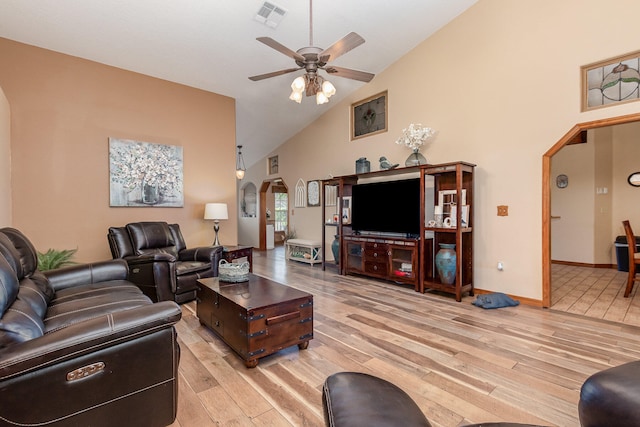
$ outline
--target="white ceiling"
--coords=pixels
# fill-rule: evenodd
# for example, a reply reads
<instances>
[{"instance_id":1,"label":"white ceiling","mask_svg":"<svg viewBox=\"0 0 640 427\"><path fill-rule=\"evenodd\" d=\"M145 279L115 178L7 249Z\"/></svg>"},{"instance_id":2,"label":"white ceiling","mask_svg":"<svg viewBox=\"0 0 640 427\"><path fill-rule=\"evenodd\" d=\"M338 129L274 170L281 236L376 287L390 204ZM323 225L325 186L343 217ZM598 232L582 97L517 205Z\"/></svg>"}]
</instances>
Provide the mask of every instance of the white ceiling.
<instances>
[{"instance_id":1,"label":"white ceiling","mask_svg":"<svg viewBox=\"0 0 640 427\"><path fill-rule=\"evenodd\" d=\"M6 38L236 98L237 143L242 145L247 167L260 159L329 109L335 103L366 83L334 76L330 79L338 91L328 104L317 106L313 97L304 98L301 105L289 100L290 82L303 71L256 82L250 81L249 76L295 67L293 60L257 41L256 37L269 36L294 51L309 45L309 2L305 0L267 0L285 9L287 14L275 30L254 19L264 0L0 0L0 37ZM313 45L325 49L353 30L367 40L364 44L334 60L332 64L378 74L478 0L316 0L313 4Z\"/></svg>"}]
</instances>

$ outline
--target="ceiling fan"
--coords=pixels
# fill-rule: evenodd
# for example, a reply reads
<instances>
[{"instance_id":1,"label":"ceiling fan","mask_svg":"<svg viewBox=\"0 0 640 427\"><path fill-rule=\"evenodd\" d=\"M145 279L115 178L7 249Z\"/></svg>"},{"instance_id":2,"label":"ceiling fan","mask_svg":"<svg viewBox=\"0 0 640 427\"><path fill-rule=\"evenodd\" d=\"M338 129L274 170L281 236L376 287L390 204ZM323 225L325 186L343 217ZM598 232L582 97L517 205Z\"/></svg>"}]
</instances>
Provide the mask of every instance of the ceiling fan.
<instances>
[{"instance_id":1,"label":"ceiling fan","mask_svg":"<svg viewBox=\"0 0 640 427\"><path fill-rule=\"evenodd\" d=\"M321 104L327 102L329 97L335 94L335 87L328 81L318 74L318 70L323 70L331 75L367 82L371 81L375 75L371 73L340 67L328 65L329 62L357 47L366 41L353 31L326 49L313 46L313 29L312 0L310 0L309 46L301 48L295 52L269 37L259 37L257 40L293 59L297 67L249 77L253 81L258 81L269 78L274 77L304 69L306 74L295 79L291 86L293 90L290 99L300 103L303 91L308 96L316 95L316 103Z\"/></svg>"}]
</instances>

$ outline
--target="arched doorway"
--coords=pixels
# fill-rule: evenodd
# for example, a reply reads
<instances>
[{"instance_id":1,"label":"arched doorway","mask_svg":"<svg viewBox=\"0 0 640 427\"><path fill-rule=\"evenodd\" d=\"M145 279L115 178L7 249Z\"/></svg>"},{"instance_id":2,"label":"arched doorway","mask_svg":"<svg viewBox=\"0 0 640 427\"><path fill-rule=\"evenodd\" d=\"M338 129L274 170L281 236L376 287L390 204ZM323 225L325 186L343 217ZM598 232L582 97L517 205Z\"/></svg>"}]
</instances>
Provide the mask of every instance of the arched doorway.
<instances>
[{"instance_id":1,"label":"arched doorway","mask_svg":"<svg viewBox=\"0 0 640 427\"><path fill-rule=\"evenodd\" d=\"M579 136L581 132L591 129L640 121L640 113L627 115L577 124L567 133L543 155L542 192L542 276L543 283L542 296L543 307L547 308L551 306L551 189L551 158L566 145Z\"/></svg>"},{"instance_id":2,"label":"arched doorway","mask_svg":"<svg viewBox=\"0 0 640 427\"><path fill-rule=\"evenodd\" d=\"M284 241L284 237L289 223L288 206L288 187L282 178L276 178L263 181L260 189L259 198L259 250L266 250L268 247L268 231L273 225L274 233L274 241ZM278 193L286 195L285 208L281 210L281 204L276 201ZM285 229L282 231L283 225Z\"/></svg>"}]
</instances>

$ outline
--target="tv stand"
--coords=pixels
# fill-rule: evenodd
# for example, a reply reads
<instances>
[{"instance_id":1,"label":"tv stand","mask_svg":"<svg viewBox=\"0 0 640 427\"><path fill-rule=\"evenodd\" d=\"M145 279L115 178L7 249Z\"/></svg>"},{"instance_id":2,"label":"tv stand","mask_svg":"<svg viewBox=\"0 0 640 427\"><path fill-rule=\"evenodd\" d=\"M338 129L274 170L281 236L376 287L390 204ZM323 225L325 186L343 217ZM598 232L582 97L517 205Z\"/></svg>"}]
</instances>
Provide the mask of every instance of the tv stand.
<instances>
[{"instance_id":1,"label":"tv stand","mask_svg":"<svg viewBox=\"0 0 640 427\"><path fill-rule=\"evenodd\" d=\"M327 242L332 242L334 236L338 239L337 266L339 275L358 274L413 285L417 291L423 293L428 289L454 294L458 302L464 293L474 296L473 267L473 178L474 164L459 162L418 166L336 177L323 181L323 199L322 211L323 231L322 235L323 271L328 263L324 260L329 253ZM421 180L420 221L420 236L391 236L358 234L348 221L331 222L326 220L344 209L344 199L352 196L352 188L360 179L402 175L403 174L417 174ZM441 244L455 244L456 260L454 283L444 283L437 271L436 258ZM434 208L437 205L442 206L445 217L449 217L458 226L446 227L436 223ZM326 196L328 187L332 187L333 205L326 202L331 199ZM451 210L452 205L461 205L461 209Z\"/></svg>"},{"instance_id":2,"label":"tv stand","mask_svg":"<svg viewBox=\"0 0 640 427\"><path fill-rule=\"evenodd\" d=\"M418 262L419 258L419 238L412 239L397 237L388 237L376 235L364 235L343 235L344 255L345 262L344 269L345 274L359 274L405 284L413 285L415 290L419 290Z\"/></svg>"},{"instance_id":3,"label":"tv stand","mask_svg":"<svg viewBox=\"0 0 640 427\"><path fill-rule=\"evenodd\" d=\"M378 178L389 176L397 177L406 174L411 174L418 178L420 171L420 166L407 167L334 177L329 179L322 180L322 219L323 227L321 239L321 251L323 255L322 270L331 265L337 266L338 273L342 275L347 274L344 259L346 255L344 237L360 233L353 229L349 220L335 221L331 219L337 214L342 213L345 207L345 198L352 197L352 188L360 179ZM337 237L339 249L337 258L332 262L330 260L331 252L329 248L335 237ZM380 240L385 238L379 235ZM332 197L327 196L332 193Z\"/></svg>"}]
</instances>

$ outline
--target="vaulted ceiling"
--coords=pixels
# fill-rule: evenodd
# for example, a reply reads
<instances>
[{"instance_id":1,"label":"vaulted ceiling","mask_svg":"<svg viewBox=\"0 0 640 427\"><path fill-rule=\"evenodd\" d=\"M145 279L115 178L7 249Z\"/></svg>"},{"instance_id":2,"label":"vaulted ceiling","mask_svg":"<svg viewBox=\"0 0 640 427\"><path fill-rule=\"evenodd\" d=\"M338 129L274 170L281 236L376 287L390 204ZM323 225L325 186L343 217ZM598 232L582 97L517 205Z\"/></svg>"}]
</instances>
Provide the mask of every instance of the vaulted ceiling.
<instances>
[{"instance_id":1,"label":"vaulted ceiling","mask_svg":"<svg viewBox=\"0 0 640 427\"><path fill-rule=\"evenodd\" d=\"M338 101L367 83L333 76L329 78L338 91L327 104L317 106L313 97L305 98L300 105L288 99L292 79L304 73L300 71L256 82L248 80L249 76L296 67L292 59L257 41L257 37L270 37L293 51L310 45L309 0L270 0L266 2L279 7L286 14L273 14L269 17L282 18L275 28L255 19L266 1L260 0L1 0L0 5L0 36L13 40L236 98L237 144L244 145L243 154L248 165L257 161L317 118ZM366 40L364 44L336 59L330 64L378 74L478 0L314 0L313 5L313 45L325 49L350 32L356 32Z\"/></svg>"}]
</instances>

